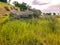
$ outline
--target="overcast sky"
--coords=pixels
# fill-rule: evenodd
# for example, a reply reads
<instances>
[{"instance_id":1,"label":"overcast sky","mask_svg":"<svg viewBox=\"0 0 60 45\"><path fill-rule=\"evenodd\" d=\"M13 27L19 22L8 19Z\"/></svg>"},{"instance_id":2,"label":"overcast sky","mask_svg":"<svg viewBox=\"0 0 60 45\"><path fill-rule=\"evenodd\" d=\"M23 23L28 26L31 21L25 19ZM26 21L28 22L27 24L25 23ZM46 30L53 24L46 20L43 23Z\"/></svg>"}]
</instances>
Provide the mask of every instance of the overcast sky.
<instances>
[{"instance_id":1,"label":"overcast sky","mask_svg":"<svg viewBox=\"0 0 60 45\"><path fill-rule=\"evenodd\" d=\"M11 3L15 2L13 1L18 1L20 3L24 2L31 6L33 7L31 8L34 8L42 10L42 12L60 12L60 0L11 0Z\"/></svg>"}]
</instances>

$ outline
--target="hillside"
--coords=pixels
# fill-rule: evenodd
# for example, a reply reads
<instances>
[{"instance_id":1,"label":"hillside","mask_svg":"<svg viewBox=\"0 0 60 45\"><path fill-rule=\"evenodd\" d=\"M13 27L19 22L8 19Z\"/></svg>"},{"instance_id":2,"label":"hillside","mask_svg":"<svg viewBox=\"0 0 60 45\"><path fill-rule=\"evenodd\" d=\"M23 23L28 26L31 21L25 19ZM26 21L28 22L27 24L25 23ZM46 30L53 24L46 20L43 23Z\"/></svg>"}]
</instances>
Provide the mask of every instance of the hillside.
<instances>
[{"instance_id":1,"label":"hillside","mask_svg":"<svg viewBox=\"0 0 60 45\"><path fill-rule=\"evenodd\" d=\"M0 2L0 14L5 14L13 9L15 10L18 9L18 8L6 3ZM11 10L11 8L12 8L12 9Z\"/></svg>"},{"instance_id":2,"label":"hillside","mask_svg":"<svg viewBox=\"0 0 60 45\"><path fill-rule=\"evenodd\" d=\"M6 3L0 2L0 24L4 22L5 21L7 21L5 20L9 18L9 12L14 10L15 11L17 12L20 11L19 8L18 8ZM7 14L7 15L6 16L6 14Z\"/></svg>"}]
</instances>

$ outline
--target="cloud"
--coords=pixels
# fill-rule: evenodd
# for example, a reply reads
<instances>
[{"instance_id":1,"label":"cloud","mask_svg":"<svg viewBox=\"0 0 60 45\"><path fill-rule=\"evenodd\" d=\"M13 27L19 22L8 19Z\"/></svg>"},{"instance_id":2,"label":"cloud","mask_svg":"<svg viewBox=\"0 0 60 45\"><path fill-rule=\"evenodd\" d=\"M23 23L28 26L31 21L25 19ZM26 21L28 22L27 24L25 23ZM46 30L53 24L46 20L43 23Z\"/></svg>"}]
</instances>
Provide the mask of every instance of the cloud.
<instances>
[{"instance_id":1,"label":"cloud","mask_svg":"<svg viewBox=\"0 0 60 45\"><path fill-rule=\"evenodd\" d=\"M36 7L41 10L43 11L41 12L60 12L60 0L46 0L43 2L44 1L34 0L33 3L33 5L36 5L34 6L38 5L40 5Z\"/></svg>"},{"instance_id":2,"label":"cloud","mask_svg":"<svg viewBox=\"0 0 60 45\"><path fill-rule=\"evenodd\" d=\"M45 2L43 3L36 0L34 0L32 3L32 5L43 5L50 4Z\"/></svg>"},{"instance_id":3,"label":"cloud","mask_svg":"<svg viewBox=\"0 0 60 45\"><path fill-rule=\"evenodd\" d=\"M60 11L60 4L58 5L51 6L49 7L42 11L45 12L54 12L59 13Z\"/></svg>"}]
</instances>

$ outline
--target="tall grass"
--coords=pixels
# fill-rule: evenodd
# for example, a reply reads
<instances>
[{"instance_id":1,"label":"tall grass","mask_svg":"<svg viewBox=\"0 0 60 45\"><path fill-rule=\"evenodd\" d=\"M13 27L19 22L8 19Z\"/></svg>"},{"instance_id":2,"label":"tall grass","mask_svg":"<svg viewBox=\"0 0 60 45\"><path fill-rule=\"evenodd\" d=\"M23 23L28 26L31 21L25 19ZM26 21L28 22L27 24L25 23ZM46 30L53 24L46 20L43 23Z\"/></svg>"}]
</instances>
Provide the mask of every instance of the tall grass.
<instances>
[{"instance_id":1,"label":"tall grass","mask_svg":"<svg viewBox=\"0 0 60 45\"><path fill-rule=\"evenodd\" d=\"M19 20L9 21L4 24L3 25L2 29L0 31L0 45L60 45L60 18L57 18L53 16L44 16L42 17L38 18L40 19L36 18L25 20Z\"/></svg>"}]
</instances>

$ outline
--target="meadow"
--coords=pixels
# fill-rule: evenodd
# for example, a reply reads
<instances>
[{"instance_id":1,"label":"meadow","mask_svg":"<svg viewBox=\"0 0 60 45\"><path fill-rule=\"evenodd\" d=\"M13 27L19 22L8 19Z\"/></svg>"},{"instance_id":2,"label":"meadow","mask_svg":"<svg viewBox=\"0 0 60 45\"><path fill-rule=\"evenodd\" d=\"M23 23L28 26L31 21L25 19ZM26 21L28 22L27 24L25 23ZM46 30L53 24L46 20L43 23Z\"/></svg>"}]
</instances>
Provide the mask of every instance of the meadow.
<instances>
[{"instance_id":1,"label":"meadow","mask_svg":"<svg viewBox=\"0 0 60 45\"><path fill-rule=\"evenodd\" d=\"M43 16L39 18L35 18L23 20L16 20L12 21L8 20L9 21L3 21L0 25L1 26L0 31L0 45L60 45L60 16ZM2 27L1 25L2 23ZM7 19L8 19L8 18L7 17ZM1 22L1 21L0 20L0 22Z\"/></svg>"}]
</instances>

